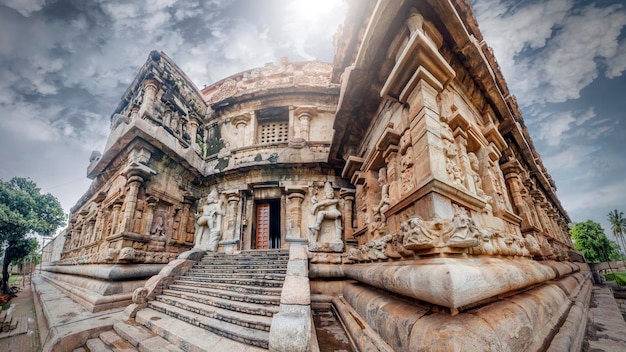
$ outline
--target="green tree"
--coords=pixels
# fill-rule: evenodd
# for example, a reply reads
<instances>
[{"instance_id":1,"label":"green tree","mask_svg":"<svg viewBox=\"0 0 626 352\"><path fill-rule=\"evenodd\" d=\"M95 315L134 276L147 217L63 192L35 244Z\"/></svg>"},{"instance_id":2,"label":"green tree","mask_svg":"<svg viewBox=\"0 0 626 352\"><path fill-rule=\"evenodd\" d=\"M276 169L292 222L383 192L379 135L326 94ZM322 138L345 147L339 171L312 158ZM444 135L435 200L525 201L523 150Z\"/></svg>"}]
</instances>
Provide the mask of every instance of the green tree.
<instances>
[{"instance_id":1,"label":"green tree","mask_svg":"<svg viewBox=\"0 0 626 352\"><path fill-rule=\"evenodd\" d=\"M50 194L42 194L36 184L30 179L16 177L7 182L0 180L0 246L4 248L4 259L2 265L2 279L0 290L4 293L8 293L8 267L12 260L21 258L31 252L33 242L27 236L32 233L37 233L44 236L51 236L65 221L65 215L57 198Z\"/></svg>"},{"instance_id":2,"label":"green tree","mask_svg":"<svg viewBox=\"0 0 626 352\"><path fill-rule=\"evenodd\" d=\"M611 226L611 230L613 234L618 241L621 246L620 254L626 252L626 243L624 237L625 232L626 234L626 218L623 217L623 212L619 212L615 209L607 214L608 219ZM623 256L621 260L624 260Z\"/></svg>"},{"instance_id":3,"label":"green tree","mask_svg":"<svg viewBox=\"0 0 626 352\"><path fill-rule=\"evenodd\" d=\"M586 221L587 222L576 223L570 232L571 235L574 240L574 245L577 250L582 253L588 262L602 262L619 260L620 256L619 252L619 248L615 242L609 240L606 236L600 224L590 220Z\"/></svg>"}]
</instances>

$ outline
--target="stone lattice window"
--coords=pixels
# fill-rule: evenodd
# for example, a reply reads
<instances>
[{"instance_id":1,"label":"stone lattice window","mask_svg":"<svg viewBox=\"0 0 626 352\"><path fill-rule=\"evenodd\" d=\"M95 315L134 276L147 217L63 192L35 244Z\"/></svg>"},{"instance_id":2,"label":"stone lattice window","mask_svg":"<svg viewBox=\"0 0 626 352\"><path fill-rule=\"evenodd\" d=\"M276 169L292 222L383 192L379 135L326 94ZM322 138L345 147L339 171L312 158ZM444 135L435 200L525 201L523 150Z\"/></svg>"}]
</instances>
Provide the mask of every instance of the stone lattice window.
<instances>
[{"instance_id":1,"label":"stone lattice window","mask_svg":"<svg viewBox=\"0 0 626 352\"><path fill-rule=\"evenodd\" d=\"M259 132L258 139L259 143L267 143L286 142L288 139L288 133L289 127L288 122L271 122L259 125Z\"/></svg>"},{"instance_id":2,"label":"stone lattice window","mask_svg":"<svg viewBox=\"0 0 626 352\"><path fill-rule=\"evenodd\" d=\"M265 144L266 143L276 143L287 142L289 138L289 110L285 107L273 107L255 111L258 123L257 134L257 143Z\"/></svg>"}]
</instances>

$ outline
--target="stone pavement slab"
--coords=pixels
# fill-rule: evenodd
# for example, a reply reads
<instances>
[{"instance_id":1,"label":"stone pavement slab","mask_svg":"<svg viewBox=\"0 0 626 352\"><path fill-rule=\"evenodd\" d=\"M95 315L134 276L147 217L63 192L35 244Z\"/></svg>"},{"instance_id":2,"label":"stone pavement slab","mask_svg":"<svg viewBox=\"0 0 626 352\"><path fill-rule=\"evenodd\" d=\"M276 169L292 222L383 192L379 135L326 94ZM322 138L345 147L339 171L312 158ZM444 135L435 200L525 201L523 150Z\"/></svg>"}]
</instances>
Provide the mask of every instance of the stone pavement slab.
<instances>
[{"instance_id":1,"label":"stone pavement slab","mask_svg":"<svg viewBox=\"0 0 626 352\"><path fill-rule=\"evenodd\" d=\"M4 352L34 352L39 351L40 345L39 333L37 327L35 309L31 287L28 283L10 302L14 306L12 314L14 319L18 324L17 328L7 333L7 337L0 333L0 350Z\"/></svg>"},{"instance_id":2,"label":"stone pavement slab","mask_svg":"<svg viewBox=\"0 0 626 352\"><path fill-rule=\"evenodd\" d=\"M589 351L599 352L604 351L608 352L619 351L626 351L626 323L623 318L611 291L609 287L605 286L594 286L591 301L589 315L589 324L586 339L589 345Z\"/></svg>"},{"instance_id":3,"label":"stone pavement slab","mask_svg":"<svg viewBox=\"0 0 626 352\"><path fill-rule=\"evenodd\" d=\"M33 279L33 290L36 305L41 313L37 317L46 324L40 324L42 352L71 351L85 344L89 339L97 337L102 332L112 329L113 324L123 319L123 308L112 309L96 313L92 313L37 275Z\"/></svg>"}]
</instances>

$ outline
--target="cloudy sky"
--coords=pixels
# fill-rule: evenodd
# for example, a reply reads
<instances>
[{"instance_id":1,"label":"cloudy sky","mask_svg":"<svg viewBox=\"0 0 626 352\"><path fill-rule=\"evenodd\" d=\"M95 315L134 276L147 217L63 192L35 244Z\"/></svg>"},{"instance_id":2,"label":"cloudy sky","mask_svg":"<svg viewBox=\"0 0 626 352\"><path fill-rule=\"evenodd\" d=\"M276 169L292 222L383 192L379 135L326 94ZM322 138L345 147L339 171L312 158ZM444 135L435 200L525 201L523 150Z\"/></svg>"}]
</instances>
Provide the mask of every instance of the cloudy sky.
<instances>
[{"instance_id":1,"label":"cloudy sky","mask_svg":"<svg viewBox=\"0 0 626 352\"><path fill-rule=\"evenodd\" d=\"M102 150L109 130L109 118L124 91L151 50L163 50L201 87L237 72L280 60L284 55L293 61L312 59L332 61L332 36L345 13L345 4L340 0L232 0L140 0L136 1L80 0L0 0L0 179L7 180L14 176L31 177L44 191L57 195L67 212L87 189L91 181L84 176L91 150ZM621 0L576 1L570 0L472 0L484 38L493 48L512 92L516 95L537 148L557 184L559 197L573 221L593 220L601 223L608 234L607 212L615 208L626 212L626 7Z\"/></svg>"}]
</instances>

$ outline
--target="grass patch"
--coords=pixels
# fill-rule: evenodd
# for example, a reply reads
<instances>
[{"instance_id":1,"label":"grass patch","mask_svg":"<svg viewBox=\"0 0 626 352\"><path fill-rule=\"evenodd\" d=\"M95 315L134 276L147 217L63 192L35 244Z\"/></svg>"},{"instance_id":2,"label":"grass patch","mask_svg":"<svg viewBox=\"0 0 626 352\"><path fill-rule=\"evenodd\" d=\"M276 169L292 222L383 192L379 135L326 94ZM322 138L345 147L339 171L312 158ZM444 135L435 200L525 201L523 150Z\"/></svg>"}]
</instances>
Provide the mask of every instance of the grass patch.
<instances>
[{"instance_id":1,"label":"grass patch","mask_svg":"<svg viewBox=\"0 0 626 352\"><path fill-rule=\"evenodd\" d=\"M22 277L22 275L10 275L8 280L9 286L13 285L17 283L21 283Z\"/></svg>"},{"instance_id":2,"label":"grass patch","mask_svg":"<svg viewBox=\"0 0 626 352\"><path fill-rule=\"evenodd\" d=\"M620 286L626 286L626 272L615 272L613 273L608 273L604 275L605 279L608 281L614 281Z\"/></svg>"}]
</instances>

